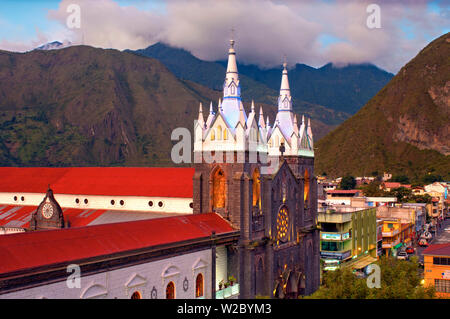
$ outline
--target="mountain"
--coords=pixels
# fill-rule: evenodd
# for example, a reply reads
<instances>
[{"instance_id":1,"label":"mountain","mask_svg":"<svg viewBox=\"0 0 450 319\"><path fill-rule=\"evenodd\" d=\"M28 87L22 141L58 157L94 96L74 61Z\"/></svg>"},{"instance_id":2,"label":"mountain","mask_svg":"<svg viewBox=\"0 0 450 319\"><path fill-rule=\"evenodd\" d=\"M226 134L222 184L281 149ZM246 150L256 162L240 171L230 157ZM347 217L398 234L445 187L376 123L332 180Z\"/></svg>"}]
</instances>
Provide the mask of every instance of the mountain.
<instances>
[{"instance_id":1,"label":"mountain","mask_svg":"<svg viewBox=\"0 0 450 319\"><path fill-rule=\"evenodd\" d=\"M289 78L291 86L291 91L295 104L299 104L301 108L310 107L318 105L331 111L341 112L336 118L346 118L357 111L386 84L394 75L369 64L349 65L345 67L338 67L328 64L318 69L302 64L296 64L294 68L289 70ZM184 49L174 48L162 43L157 43L144 49L133 52L158 59L166 65L177 77L199 83L216 90L222 90L223 79L220 75L225 73L227 61L211 62L200 60ZM282 67L267 69L262 69L255 65L237 64L241 78L241 83L245 98L255 99L255 101L275 104L278 96Z\"/></svg>"},{"instance_id":2,"label":"mountain","mask_svg":"<svg viewBox=\"0 0 450 319\"><path fill-rule=\"evenodd\" d=\"M148 48L129 52L134 52L140 55L154 58L159 60L174 74L179 78L195 82L215 90L221 91L223 87L224 76L226 73L226 67L218 63L204 61L197 58L187 51L183 49L176 49L161 43L156 43ZM279 88L275 90L268 87L262 83L256 81L244 75L240 75L243 100L249 100L254 99L259 102L270 104L276 104Z\"/></svg>"},{"instance_id":3,"label":"mountain","mask_svg":"<svg viewBox=\"0 0 450 319\"><path fill-rule=\"evenodd\" d=\"M57 41L53 41L40 46L35 49L38 50L48 50L61 49L69 46L73 44L70 42L60 43L62 42Z\"/></svg>"},{"instance_id":4,"label":"mountain","mask_svg":"<svg viewBox=\"0 0 450 319\"><path fill-rule=\"evenodd\" d=\"M396 174L408 175L412 180L421 180L425 174L434 174L442 176L446 180L450 180L450 32L431 42L400 70L396 76L358 112L317 143L316 164L316 172L325 172L330 176L339 176L350 174L359 176L368 175L375 171L381 172L386 171Z\"/></svg>"},{"instance_id":5,"label":"mountain","mask_svg":"<svg viewBox=\"0 0 450 319\"><path fill-rule=\"evenodd\" d=\"M202 101L206 115L211 101L217 102L222 93L188 80L181 80L173 74L158 60L130 53L82 46L73 46L57 50L35 50L26 53L0 52L0 166L141 166L146 165L173 166L170 156L172 146L171 133L176 127L187 128L192 132L194 121L198 115L198 104ZM319 138L333 127L313 118L312 122L314 137ZM277 109L275 105L262 104L266 115L273 121ZM244 106L249 112L251 100L245 100Z\"/></svg>"},{"instance_id":6,"label":"mountain","mask_svg":"<svg viewBox=\"0 0 450 319\"><path fill-rule=\"evenodd\" d=\"M354 114L371 98L391 80L393 75L371 64L362 64L348 65L344 67L337 67L330 63L317 69L304 64L296 64L295 67L289 70L289 79L291 83L291 94L295 99L324 106L335 111ZM239 69L241 73L265 84L271 88L279 87L279 71L281 68L262 70L253 65L242 65Z\"/></svg>"}]
</instances>

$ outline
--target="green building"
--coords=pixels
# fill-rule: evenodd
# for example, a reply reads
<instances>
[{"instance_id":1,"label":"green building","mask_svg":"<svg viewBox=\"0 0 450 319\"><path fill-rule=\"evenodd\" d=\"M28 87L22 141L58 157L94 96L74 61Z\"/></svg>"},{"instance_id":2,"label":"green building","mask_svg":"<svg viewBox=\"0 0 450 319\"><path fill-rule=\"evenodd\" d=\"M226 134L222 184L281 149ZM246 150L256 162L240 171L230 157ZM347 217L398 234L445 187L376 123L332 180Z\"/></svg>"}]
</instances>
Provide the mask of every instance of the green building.
<instances>
[{"instance_id":1,"label":"green building","mask_svg":"<svg viewBox=\"0 0 450 319\"><path fill-rule=\"evenodd\" d=\"M343 266L350 266L355 269L361 269L376 260L377 254L377 233L376 208L370 208L364 209L343 205L341 205L330 208L319 210L318 217L318 221L320 229L320 234L321 246L320 253L324 263L324 270L333 270Z\"/></svg>"}]
</instances>

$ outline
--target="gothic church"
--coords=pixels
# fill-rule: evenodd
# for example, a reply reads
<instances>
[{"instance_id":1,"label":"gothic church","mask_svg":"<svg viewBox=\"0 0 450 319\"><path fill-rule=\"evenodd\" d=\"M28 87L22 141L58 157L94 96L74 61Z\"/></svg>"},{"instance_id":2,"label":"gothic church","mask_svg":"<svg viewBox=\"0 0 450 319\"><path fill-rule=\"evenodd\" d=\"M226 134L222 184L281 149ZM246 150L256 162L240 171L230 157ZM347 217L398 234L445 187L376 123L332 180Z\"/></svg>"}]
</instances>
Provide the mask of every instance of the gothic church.
<instances>
[{"instance_id":1,"label":"gothic church","mask_svg":"<svg viewBox=\"0 0 450 319\"><path fill-rule=\"evenodd\" d=\"M319 232L317 228L317 184L314 172L314 152L310 120L306 125L304 116L299 128L293 109L286 62L283 67L277 115L272 127L268 118L265 122L262 107L257 118L253 101L250 113L246 115L241 98L241 89L233 40L231 40L228 55L228 62L223 91L223 100L219 100L216 113L211 104L209 114L205 122L201 105L195 126L194 148L195 168L193 192L194 214L213 212L218 213L240 231L240 240L233 246L228 247L229 266L239 277L241 298L252 298L259 295L283 298L292 298L314 292L319 286Z\"/></svg>"}]
</instances>

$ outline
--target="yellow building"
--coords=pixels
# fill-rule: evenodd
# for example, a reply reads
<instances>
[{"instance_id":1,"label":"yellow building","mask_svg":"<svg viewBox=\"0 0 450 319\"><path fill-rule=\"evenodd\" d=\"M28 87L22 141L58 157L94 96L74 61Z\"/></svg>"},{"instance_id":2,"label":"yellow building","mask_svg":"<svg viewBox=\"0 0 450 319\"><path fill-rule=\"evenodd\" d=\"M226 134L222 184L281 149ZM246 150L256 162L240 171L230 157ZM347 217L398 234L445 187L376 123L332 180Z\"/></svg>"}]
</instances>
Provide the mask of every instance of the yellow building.
<instances>
[{"instance_id":1,"label":"yellow building","mask_svg":"<svg viewBox=\"0 0 450 319\"><path fill-rule=\"evenodd\" d=\"M383 221L382 234L383 239L382 240L382 247L385 251L385 255L387 256L391 255L391 251L398 249L401 245L401 223L400 219L387 219Z\"/></svg>"},{"instance_id":2,"label":"yellow building","mask_svg":"<svg viewBox=\"0 0 450 319\"><path fill-rule=\"evenodd\" d=\"M424 276L425 286L435 286L437 296L446 298L450 298L450 244L435 244L430 246L423 252L424 258Z\"/></svg>"}]
</instances>

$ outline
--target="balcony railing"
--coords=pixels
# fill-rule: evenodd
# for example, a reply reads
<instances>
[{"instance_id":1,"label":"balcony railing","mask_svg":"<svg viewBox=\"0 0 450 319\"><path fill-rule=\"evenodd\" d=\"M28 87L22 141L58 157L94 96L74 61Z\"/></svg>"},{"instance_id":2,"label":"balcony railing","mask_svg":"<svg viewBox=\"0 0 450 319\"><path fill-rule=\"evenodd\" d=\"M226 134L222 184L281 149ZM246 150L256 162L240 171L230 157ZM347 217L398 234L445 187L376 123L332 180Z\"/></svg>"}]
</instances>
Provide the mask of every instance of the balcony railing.
<instances>
[{"instance_id":1,"label":"balcony railing","mask_svg":"<svg viewBox=\"0 0 450 319\"><path fill-rule=\"evenodd\" d=\"M392 237L398 234L399 233L399 229L394 230L389 232L382 232L382 237Z\"/></svg>"},{"instance_id":2,"label":"balcony railing","mask_svg":"<svg viewBox=\"0 0 450 319\"><path fill-rule=\"evenodd\" d=\"M391 248L399 244L400 243L400 239L398 239L396 240L387 242L383 242L382 244L382 248Z\"/></svg>"},{"instance_id":3,"label":"balcony railing","mask_svg":"<svg viewBox=\"0 0 450 319\"><path fill-rule=\"evenodd\" d=\"M321 258L329 258L341 260L344 260L350 257L351 255L351 250L332 251L329 251L321 250L320 253Z\"/></svg>"},{"instance_id":4,"label":"balcony railing","mask_svg":"<svg viewBox=\"0 0 450 319\"><path fill-rule=\"evenodd\" d=\"M216 299L238 299L239 295L239 284L235 283L233 285L223 289L216 291Z\"/></svg>"}]
</instances>

